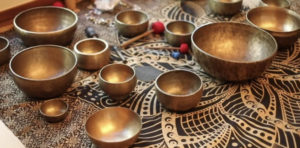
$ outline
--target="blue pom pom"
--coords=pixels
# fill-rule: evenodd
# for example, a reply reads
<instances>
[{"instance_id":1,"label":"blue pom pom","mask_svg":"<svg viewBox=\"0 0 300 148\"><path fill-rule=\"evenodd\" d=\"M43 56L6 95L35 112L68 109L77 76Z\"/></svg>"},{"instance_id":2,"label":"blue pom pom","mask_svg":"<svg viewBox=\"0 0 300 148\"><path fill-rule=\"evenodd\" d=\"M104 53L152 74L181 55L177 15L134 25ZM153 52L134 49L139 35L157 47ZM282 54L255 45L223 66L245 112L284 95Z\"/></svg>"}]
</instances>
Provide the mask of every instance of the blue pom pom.
<instances>
[{"instance_id":1,"label":"blue pom pom","mask_svg":"<svg viewBox=\"0 0 300 148\"><path fill-rule=\"evenodd\" d=\"M176 59L179 59L180 57L180 52L172 52L171 56Z\"/></svg>"}]
</instances>

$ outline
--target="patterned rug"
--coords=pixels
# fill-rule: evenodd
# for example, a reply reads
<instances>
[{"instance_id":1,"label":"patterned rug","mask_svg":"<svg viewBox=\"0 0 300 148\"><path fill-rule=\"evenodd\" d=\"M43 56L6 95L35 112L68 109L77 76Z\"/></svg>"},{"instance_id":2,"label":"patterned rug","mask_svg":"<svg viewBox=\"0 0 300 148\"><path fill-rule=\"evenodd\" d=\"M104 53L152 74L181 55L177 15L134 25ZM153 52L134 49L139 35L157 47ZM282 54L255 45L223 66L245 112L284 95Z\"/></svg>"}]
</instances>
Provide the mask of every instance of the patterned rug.
<instances>
[{"instance_id":1,"label":"patterned rug","mask_svg":"<svg viewBox=\"0 0 300 148\"><path fill-rule=\"evenodd\" d=\"M131 67L144 66L149 66L163 72L175 69L186 69L194 72L202 77L204 85L204 91L202 99L195 108L187 112L177 113L166 110L158 101L155 94L154 81L146 82L139 80L135 89L125 101L113 101L98 87L98 71L87 71L79 70L75 81L65 94L58 98L65 100L70 104L70 115L61 123L47 123L38 113L39 106L45 101L33 100L24 95L16 86L9 75L7 64L0 67L0 118L7 125L26 147L91 147L92 144L85 133L84 124L88 117L97 111L106 107L119 106L129 108L141 116L143 123L143 127L140 135L133 147L138 148L144 147L151 148L185 148L208 147L291 147L300 147L300 68L299 64L300 40L292 47L278 51L274 61L268 70L256 79L238 83L229 82L217 80L204 72L190 54L184 55L178 60L170 58L171 50L151 50L146 47L169 46L162 35L150 35L145 38L136 42L122 52ZM151 0L140 1L136 0L131 0L130 3L138 6L151 16L151 22L158 20L166 23L172 20L185 20L193 22L198 26L202 24L221 21L245 22L245 14L252 6L244 5L241 13L231 17L213 14L207 6L206 1L202 0L193 1ZM72 43L69 48L73 47L76 42L85 38L84 29L88 26L94 27L100 37L111 43L120 44L128 39L121 36L116 32L114 27L94 24L90 21L86 20L85 15L90 11L86 8L91 2L85 1L79 4L82 10L79 14L79 24ZM12 55L26 48L13 30L0 35L10 39ZM115 13L126 8L118 6L113 13L102 13L99 17L110 20ZM293 0L292 9L300 15L300 1ZM112 52L113 63L120 62L116 54Z\"/></svg>"}]
</instances>

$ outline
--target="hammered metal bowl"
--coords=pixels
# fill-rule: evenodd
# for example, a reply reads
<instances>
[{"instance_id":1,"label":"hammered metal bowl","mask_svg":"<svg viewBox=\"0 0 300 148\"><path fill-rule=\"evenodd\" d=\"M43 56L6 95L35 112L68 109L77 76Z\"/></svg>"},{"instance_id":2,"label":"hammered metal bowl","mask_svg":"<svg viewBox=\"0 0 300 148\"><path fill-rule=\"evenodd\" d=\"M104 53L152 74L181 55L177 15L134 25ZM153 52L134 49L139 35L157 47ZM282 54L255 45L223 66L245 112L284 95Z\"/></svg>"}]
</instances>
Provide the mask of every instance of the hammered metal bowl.
<instances>
[{"instance_id":1,"label":"hammered metal bowl","mask_svg":"<svg viewBox=\"0 0 300 148\"><path fill-rule=\"evenodd\" d=\"M289 0L260 0L259 2L259 6L267 6L276 7L280 7L290 9L291 3Z\"/></svg>"},{"instance_id":2,"label":"hammered metal bowl","mask_svg":"<svg viewBox=\"0 0 300 148\"><path fill-rule=\"evenodd\" d=\"M173 111L186 111L194 107L198 104L202 97L203 91L203 84L201 78L196 74L192 72L184 70L174 70L162 74L158 76L155 82L156 92L157 98L162 105L166 108Z\"/></svg>"},{"instance_id":3,"label":"hammered metal bowl","mask_svg":"<svg viewBox=\"0 0 300 148\"><path fill-rule=\"evenodd\" d=\"M40 114L44 117L46 121L51 122L57 122L61 121L66 118L66 117L68 114L69 105L64 101L59 99L53 99L55 100L51 100L44 102L40 107L40 111L39 109Z\"/></svg>"},{"instance_id":4,"label":"hammered metal bowl","mask_svg":"<svg viewBox=\"0 0 300 148\"><path fill-rule=\"evenodd\" d=\"M45 44L62 45L67 45L71 43L74 34L76 30L77 26L78 19L77 14L70 10L65 8L48 6L38 7L26 10L17 15L14 19L14 28L15 30L26 46L33 46Z\"/></svg>"},{"instance_id":5,"label":"hammered metal bowl","mask_svg":"<svg viewBox=\"0 0 300 148\"><path fill-rule=\"evenodd\" d=\"M5 38L0 36L0 66L9 61L11 55L10 52L10 46L9 41Z\"/></svg>"},{"instance_id":6,"label":"hammered metal bowl","mask_svg":"<svg viewBox=\"0 0 300 148\"><path fill-rule=\"evenodd\" d=\"M223 22L215 23L209 24L202 26L195 30L192 36L192 48L194 53L194 57L200 65L203 70L212 76L218 79L230 81L241 81L255 78L262 74L270 65L274 58L277 51L277 47L276 40L267 32L255 27L248 25L239 23Z\"/></svg>"},{"instance_id":7,"label":"hammered metal bowl","mask_svg":"<svg viewBox=\"0 0 300 148\"><path fill-rule=\"evenodd\" d=\"M111 99L116 100L123 100L127 98L134 89L136 85L137 81L135 70L129 66L128 66L124 64L111 64L102 68L100 72L99 73L99 84L101 89L107 94L108 94Z\"/></svg>"},{"instance_id":8,"label":"hammered metal bowl","mask_svg":"<svg viewBox=\"0 0 300 148\"><path fill-rule=\"evenodd\" d=\"M9 64L9 68L13 79L18 88L24 92L24 93L33 98L50 98L61 95L63 93L70 87L77 73L77 59L75 54L70 50L64 47L52 45L41 45L25 49L13 56Z\"/></svg>"},{"instance_id":9,"label":"hammered metal bowl","mask_svg":"<svg viewBox=\"0 0 300 148\"><path fill-rule=\"evenodd\" d=\"M82 69L89 70L96 70L100 69L108 64L110 60L110 51L109 46L107 42L101 39L93 38L89 39L85 39L80 41L76 43L74 47L74 51L78 59L78 67Z\"/></svg>"},{"instance_id":10,"label":"hammered metal bowl","mask_svg":"<svg viewBox=\"0 0 300 148\"><path fill-rule=\"evenodd\" d=\"M246 17L248 22L252 25L256 27L258 27L267 31L275 38L280 49L281 48L288 47L294 44L300 36L300 17L297 13L287 9L278 7L259 7L257 8L252 9L247 13Z\"/></svg>"},{"instance_id":11,"label":"hammered metal bowl","mask_svg":"<svg viewBox=\"0 0 300 148\"><path fill-rule=\"evenodd\" d=\"M173 21L166 24L166 25L164 34L166 39L169 44L173 46L178 47L183 43L185 43L189 45L191 44L191 35L193 31L194 31L196 27L193 23L186 21Z\"/></svg>"},{"instance_id":12,"label":"hammered metal bowl","mask_svg":"<svg viewBox=\"0 0 300 148\"><path fill-rule=\"evenodd\" d=\"M140 133L142 127L142 123L141 119L138 114L129 109L121 107L110 107L101 110L95 113L89 117L85 124L85 129L88 136L93 143L100 148L129 148L137 139Z\"/></svg>"},{"instance_id":13,"label":"hammered metal bowl","mask_svg":"<svg viewBox=\"0 0 300 148\"><path fill-rule=\"evenodd\" d=\"M141 11L133 10L124 10L126 11L119 12L115 17L115 25L117 29L120 34L126 37L133 37L141 34L147 31L148 29L149 22L149 18L147 14Z\"/></svg>"},{"instance_id":14,"label":"hammered metal bowl","mask_svg":"<svg viewBox=\"0 0 300 148\"><path fill-rule=\"evenodd\" d=\"M243 0L208 0L208 5L211 10L215 13L223 15L233 15L239 13L242 6Z\"/></svg>"}]
</instances>

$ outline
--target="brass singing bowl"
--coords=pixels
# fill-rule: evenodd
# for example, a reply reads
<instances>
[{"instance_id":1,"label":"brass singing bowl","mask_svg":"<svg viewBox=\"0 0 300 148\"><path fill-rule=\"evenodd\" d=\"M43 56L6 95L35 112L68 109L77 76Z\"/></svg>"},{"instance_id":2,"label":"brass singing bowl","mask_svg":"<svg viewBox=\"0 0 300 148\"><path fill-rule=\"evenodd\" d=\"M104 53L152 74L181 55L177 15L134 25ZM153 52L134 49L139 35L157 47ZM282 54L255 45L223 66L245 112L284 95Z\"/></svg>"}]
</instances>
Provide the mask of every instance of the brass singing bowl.
<instances>
[{"instance_id":1,"label":"brass singing bowl","mask_svg":"<svg viewBox=\"0 0 300 148\"><path fill-rule=\"evenodd\" d=\"M78 59L78 67L82 69L89 70L96 70L100 69L108 64L110 60L110 51L109 46L107 42L101 39L93 38L89 39L85 39L80 41L76 43L74 47L74 51Z\"/></svg>"},{"instance_id":2,"label":"brass singing bowl","mask_svg":"<svg viewBox=\"0 0 300 148\"><path fill-rule=\"evenodd\" d=\"M24 92L24 93L33 98L39 98L41 99L46 98L50 98L61 95L63 93L69 88L75 78L77 71L77 59L75 54L70 50L64 47L53 45L39 45L41 46L36 46L25 49L13 56L9 64L9 68L13 79L18 88Z\"/></svg>"},{"instance_id":3,"label":"brass singing bowl","mask_svg":"<svg viewBox=\"0 0 300 148\"><path fill-rule=\"evenodd\" d=\"M206 72L212 76L218 79L230 81L241 81L255 78L262 74L270 65L274 58L277 51L277 45L276 41L270 34L265 31L247 24L227 22L221 22L209 24L202 26L195 30L192 36L192 48L194 53L194 57L201 67Z\"/></svg>"},{"instance_id":4,"label":"brass singing bowl","mask_svg":"<svg viewBox=\"0 0 300 148\"><path fill-rule=\"evenodd\" d=\"M102 68L100 72L99 73L99 85L102 90L107 94L108 94L111 99L116 100L123 100L127 98L134 89L136 85L137 81L135 70L129 66L128 66L124 64L111 64Z\"/></svg>"},{"instance_id":5,"label":"brass singing bowl","mask_svg":"<svg viewBox=\"0 0 300 148\"><path fill-rule=\"evenodd\" d=\"M208 5L211 10L215 13L223 15L233 15L239 13L241 8L242 8L242 4L243 0L208 0Z\"/></svg>"},{"instance_id":6,"label":"brass singing bowl","mask_svg":"<svg viewBox=\"0 0 300 148\"><path fill-rule=\"evenodd\" d=\"M147 14L141 11L133 10L124 10L126 11L119 12L115 17L115 25L119 33L125 37L133 37L141 34L147 31L149 23L149 18Z\"/></svg>"},{"instance_id":7,"label":"brass singing bowl","mask_svg":"<svg viewBox=\"0 0 300 148\"><path fill-rule=\"evenodd\" d=\"M289 0L260 0L259 2L259 6L267 6L276 7L280 7L290 9L291 3Z\"/></svg>"},{"instance_id":8,"label":"brass singing bowl","mask_svg":"<svg viewBox=\"0 0 300 148\"><path fill-rule=\"evenodd\" d=\"M294 44L300 36L300 17L297 13L287 9L278 7L260 7L252 9L246 14L247 21L252 25L256 27L258 27L267 31L275 38L280 49L281 48L288 47Z\"/></svg>"},{"instance_id":9,"label":"brass singing bowl","mask_svg":"<svg viewBox=\"0 0 300 148\"><path fill-rule=\"evenodd\" d=\"M26 10L18 14L14 19L14 28L15 30L26 46L33 46L46 44L61 45L67 45L71 43L74 34L76 30L77 26L78 19L77 14L70 10L65 8L48 6L38 7Z\"/></svg>"},{"instance_id":10,"label":"brass singing bowl","mask_svg":"<svg viewBox=\"0 0 300 148\"><path fill-rule=\"evenodd\" d=\"M66 118L66 117L68 114L69 105L64 101L59 99L53 99L55 100L51 100L47 101L40 106L40 111L39 109L40 114L44 117L46 121L51 122L57 122L61 121Z\"/></svg>"},{"instance_id":11,"label":"brass singing bowl","mask_svg":"<svg viewBox=\"0 0 300 148\"><path fill-rule=\"evenodd\" d=\"M5 38L0 36L0 66L9 61L11 55L10 52L10 46L9 41Z\"/></svg>"},{"instance_id":12,"label":"brass singing bowl","mask_svg":"<svg viewBox=\"0 0 300 148\"><path fill-rule=\"evenodd\" d=\"M85 129L88 136L93 143L100 148L129 148L137 139L140 133L142 126L142 122L138 114L129 109L121 107L110 107L101 110L95 113L88 118L85 124Z\"/></svg>"},{"instance_id":13,"label":"brass singing bowl","mask_svg":"<svg viewBox=\"0 0 300 148\"><path fill-rule=\"evenodd\" d=\"M191 35L193 31L194 31L196 27L193 23L186 21L173 21L166 24L166 25L164 34L166 39L169 44L173 46L178 47L183 43L185 43L189 45L191 44Z\"/></svg>"},{"instance_id":14,"label":"brass singing bowl","mask_svg":"<svg viewBox=\"0 0 300 148\"><path fill-rule=\"evenodd\" d=\"M198 104L202 97L203 91L203 84L201 78L196 74L192 72L184 70L173 70L162 74L158 76L155 82L156 94L159 101L166 109L174 111L186 111L194 107Z\"/></svg>"}]
</instances>

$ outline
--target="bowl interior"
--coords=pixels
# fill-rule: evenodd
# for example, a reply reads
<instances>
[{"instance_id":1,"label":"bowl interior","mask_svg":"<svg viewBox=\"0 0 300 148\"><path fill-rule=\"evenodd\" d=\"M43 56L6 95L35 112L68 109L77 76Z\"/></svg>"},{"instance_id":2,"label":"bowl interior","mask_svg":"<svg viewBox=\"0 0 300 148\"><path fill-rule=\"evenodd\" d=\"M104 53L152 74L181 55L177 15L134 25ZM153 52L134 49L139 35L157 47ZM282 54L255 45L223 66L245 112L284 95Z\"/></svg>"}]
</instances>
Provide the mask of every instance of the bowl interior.
<instances>
[{"instance_id":1,"label":"bowl interior","mask_svg":"<svg viewBox=\"0 0 300 148\"><path fill-rule=\"evenodd\" d=\"M15 20L17 26L27 31L36 32L50 32L62 30L67 28L71 26L75 23L76 19L76 18L75 14L68 10L54 7L42 7L40 8L32 9L24 12L17 16Z\"/></svg>"},{"instance_id":2,"label":"bowl interior","mask_svg":"<svg viewBox=\"0 0 300 148\"><path fill-rule=\"evenodd\" d=\"M250 22L259 27L266 30L280 32L289 32L294 31L300 29L300 16L298 15L294 12L290 10L282 8L276 7L259 7L254 9L253 9L248 12L247 17Z\"/></svg>"},{"instance_id":3,"label":"bowl interior","mask_svg":"<svg viewBox=\"0 0 300 148\"><path fill-rule=\"evenodd\" d=\"M192 94L197 91L202 87L201 80L196 74L186 71L182 71L178 70L180 71L173 71L162 74L157 80L156 82L158 87L164 92L168 94L175 95L187 95Z\"/></svg>"},{"instance_id":4,"label":"bowl interior","mask_svg":"<svg viewBox=\"0 0 300 148\"><path fill-rule=\"evenodd\" d=\"M130 110L125 108L119 107L113 107L109 108L103 109L90 116L88 119L85 126L86 128L87 133L92 137L97 140L105 142L115 142L124 141L130 138L131 138L140 132L141 128L141 120L139 116L137 114Z\"/></svg>"},{"instance_id":5,"label":"bowl interior","mask_svg":"<svg viewBox=\"0 0 300 148\"><path fill-rule=\"evenodd\" d=\"M291 4L286 0L261 0L261 1L269 6L283 7L287 7Z\"/></svg>"},{"instance_id":6,"label":"bowl interior","mask_svg":"<svg viewBox=\"0 0 300 148\"><path fill-rule=\"evenodd\" d=\"M130 67L126 65L118 64L112 64L107 66L102 69L100 74L101 78L110 83L120 83L125 82L131 79L132 79L135 74L134 70Z\"/></svg>"},{"instance_id":7,"label":"bowl interior","mask_svg":"<svg viewBox=\"0 0 300 148\"><path fill-rule=\"evenodd\" d=\"M116 19L121 22L125 24L131 25L135 25L140 24L147 21L148 20L148 16L145 14L141 12L137 11L124 11L117 15Z\"/></svg>"},{"instance_id":8,"label":"bowl interior","mask_svg":"<svg viewBox=\"0 0 300 148\"><path fill-rule=\"evenodd\" d=\"M45 80L55 78L64 75L64 74L69 72L76 64L76 58L74 54L70 51L61 47L57 46L37 46L23 51L17 54L11 61L11 68L13 72L20 76L28 79L37 80Z\"/></svg>"},{"instance_id":9,"label":"bowl interior","mask_svg":"<svg viewBox=\"0 0 300 148\"><path fill-rule=\"evenodd\" d=\"M197 29L194 33L192 37L195 46L199 48L206 53L217 58L230 61L241 62L251 62L263 60L271 56L275 53L277 49L276 42L272 36L261 30L252 26L243 24L235 23L215 23L206 25Z\"/></svg>"},{"instance_id":10,"label":"bowl interior","mask_svg":"<svg viewBox=\"0 0 300 148\"><path fill-rule=\"evenodd\" d=\"M168 25L167 23L166 29L172 33L174 34L181 35L191 34L195 29L195 26L192 24L188 22L182 21L176 21L172 22L171 21Z\"/></svg>"},{"instance_id":11,"label":"bowl interior","mask_svg":"<svg viewBox=\"0 0 300 148\"><path fill-rule=\"evenodd\" d=\"M5 48L8 44L7 40L6 40L2 38L0 38L0 51Z\"/></svg>"},{"instance_id":12,"label":"bowl interior","mask_svg":"<svg viewBox=\"0 0 300 148\"><path fill-rule=\"evenodd\" d=\"M62 114L66 112L68 108L67 104L64 101L60 100L50 100L52 101L48 101L43 104L42 103L41 110L41 111L44 115L49 116L57 116Z\"/></svg>"},{"instance_id":13,"label":"bowl interior","mask_svg":"<svg viewBox=\"0 0 300 148\"><path fill-rule=\"evenodd\" d=\"M90 40L85 40L79 43L78 43L76 47L78 51L86 54L91 54L100 52L107 48L105 43L99 40L89 39Z\"/></svg>"}]
</instances>

